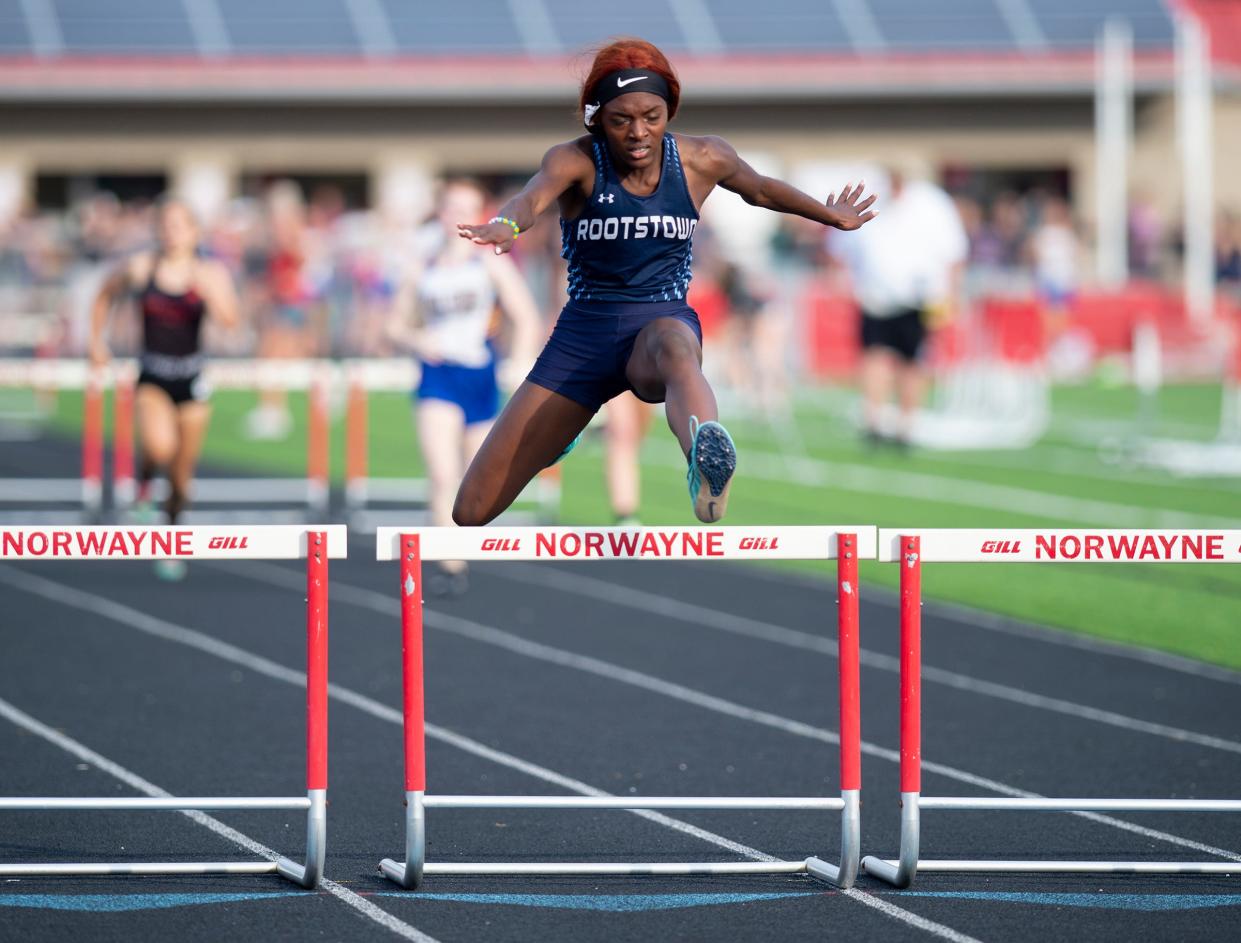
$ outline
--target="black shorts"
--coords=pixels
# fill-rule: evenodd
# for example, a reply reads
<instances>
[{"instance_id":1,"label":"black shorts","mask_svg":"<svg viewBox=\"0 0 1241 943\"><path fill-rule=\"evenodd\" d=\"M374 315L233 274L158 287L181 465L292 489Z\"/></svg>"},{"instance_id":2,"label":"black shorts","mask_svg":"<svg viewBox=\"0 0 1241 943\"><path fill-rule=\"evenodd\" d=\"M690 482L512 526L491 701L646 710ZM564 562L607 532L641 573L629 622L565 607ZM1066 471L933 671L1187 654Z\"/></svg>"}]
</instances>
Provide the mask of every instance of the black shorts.
<instances>
[{"instance_id":1,"label":"black shorts","mask_svg":"<svg viewBox=\"0 0 1241 943\"><path fill-rule=\"evenodd\" d=\"M877 317L862 311L861 326L861 342L863 349L882 347L894 351L903 360L911 363L918 360L927 334L922 309L907 308L894 315Z\"/></svg>"},{"instance_id":2,"label":"black shorts","mask_svg":"<svg viewBox=\"0 0 1241 943\"><path fill-rule=\"evenodd\" d=\"M204 377L200 373L188 378L166 379L144 371L139 374L137 386L150 385L165 391L176 407L188 402L206 402L210 395L210 389Z\"/></svg>"}]
</instances>

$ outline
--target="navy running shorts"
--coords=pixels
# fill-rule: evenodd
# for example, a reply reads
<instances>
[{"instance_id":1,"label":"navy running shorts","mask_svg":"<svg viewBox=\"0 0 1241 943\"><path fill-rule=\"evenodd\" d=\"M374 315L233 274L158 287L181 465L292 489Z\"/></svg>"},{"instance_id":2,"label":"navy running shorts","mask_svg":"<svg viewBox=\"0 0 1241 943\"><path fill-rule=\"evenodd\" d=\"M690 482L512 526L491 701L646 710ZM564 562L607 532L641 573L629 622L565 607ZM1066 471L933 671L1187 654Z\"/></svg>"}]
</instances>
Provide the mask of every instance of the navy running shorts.
<instances>
[{"instance_id":1,"label":"navy running shorts","mask_svg":"<svg viewBox=\"0 0 1241 943\"><path fill-rule=\"evenodd\" d=\"M494 360L483 367L473 367L450 363L421 364L421 379L415 394L419 400L440 400L455 404L463 411L466 426L489 421L495 418L499 411L499 392Z\"/></svg>"},{"instance_id":2,"label":"navy running shorts","mask_svg":"<svg viewBox=\"0 0 1241 943\"><path fill-rule=\"evenodd\" d=\"M697 314L684 300L643 303L570 301L561 312L551 336L527 378L531 382L571 399L594 412L615 396L632 389L625 372L638 333L654 319L670 317L688 324L701 345L702 333Z\"/></svg>"}]
</instances>

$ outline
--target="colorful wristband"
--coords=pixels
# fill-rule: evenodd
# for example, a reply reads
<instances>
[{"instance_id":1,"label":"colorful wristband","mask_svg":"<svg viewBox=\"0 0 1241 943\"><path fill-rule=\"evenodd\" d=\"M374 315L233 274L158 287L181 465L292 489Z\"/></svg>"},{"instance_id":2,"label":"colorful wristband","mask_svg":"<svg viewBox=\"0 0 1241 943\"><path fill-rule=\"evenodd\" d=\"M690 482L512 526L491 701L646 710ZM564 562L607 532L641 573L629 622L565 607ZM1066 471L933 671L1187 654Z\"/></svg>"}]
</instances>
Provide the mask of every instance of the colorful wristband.
<instances>
[{"instance_id":1,"label":"colorful wristband","mask_svg":"<svg viewBox=\"0 0 1241 943\"><path fill-rule=\"evenodd\" d=\"M522 231L518 223L511 219L501 216L497 216L490 219L488 223L502 223L510 226L513 230L514 239L521 234Z\"/></svg>"}]
</instances>

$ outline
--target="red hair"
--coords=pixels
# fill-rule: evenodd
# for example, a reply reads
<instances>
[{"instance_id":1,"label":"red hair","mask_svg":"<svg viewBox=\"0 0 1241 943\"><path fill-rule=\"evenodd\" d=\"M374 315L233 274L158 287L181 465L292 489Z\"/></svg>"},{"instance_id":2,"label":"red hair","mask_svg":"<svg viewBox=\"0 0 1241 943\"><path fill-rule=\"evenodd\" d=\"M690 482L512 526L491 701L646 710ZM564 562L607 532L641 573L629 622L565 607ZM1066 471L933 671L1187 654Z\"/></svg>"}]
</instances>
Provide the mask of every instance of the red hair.
<instances>
[{"instance_id":1,"label":"red hair","mask_svg":"<svg viewBox=\"0 0 1241 943\"><path fill-rule=\"evenodd\" d=\"M647 41L635 38L625 38L614 41L596 52L592 66L582 83L579 104L579 112L584 112L585 105L593 103L597 86L600 80L609 74L622 69L644 69L658 74L667 82L669 90L668 109L669 120L674 117L678 109L680 93L680 83L668 60L658 48Z\"/></svg>"}]
</instances>

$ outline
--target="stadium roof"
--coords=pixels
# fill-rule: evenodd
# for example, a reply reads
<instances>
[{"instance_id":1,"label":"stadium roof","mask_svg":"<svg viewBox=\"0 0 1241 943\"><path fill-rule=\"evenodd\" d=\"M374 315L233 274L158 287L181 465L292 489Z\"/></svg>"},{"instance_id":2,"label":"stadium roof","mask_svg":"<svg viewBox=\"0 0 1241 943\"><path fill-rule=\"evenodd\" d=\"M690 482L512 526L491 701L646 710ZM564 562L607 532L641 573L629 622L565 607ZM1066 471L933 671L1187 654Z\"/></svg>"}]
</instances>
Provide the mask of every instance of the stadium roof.
<instances>
[{"instance_id":1,"label":"stadium roof","mask_svg":"<svg viewBox=\"0 0 1241 943\"><path fill-rule=\"evenodd\" d=\"M566 74L585 49L612 35L641 35L666 49L697 94L722 98L776 96L945 93L1004 94L1020 91L1084 91L1093 85L1092 52L1102 24L1111 16L1126 20L1132 28L1138 86L1168 85L1174 31L1172 13L1163 0L683 0L459 0L455 3L424 0L0 0L0 99L15 100L170 98L453 101L487 96L510 100L547 101L566 98Z\"/></svg>"}]
</instances>

